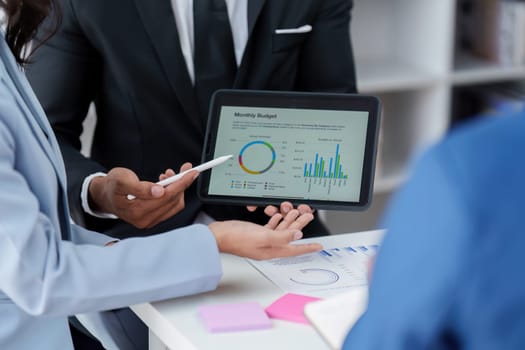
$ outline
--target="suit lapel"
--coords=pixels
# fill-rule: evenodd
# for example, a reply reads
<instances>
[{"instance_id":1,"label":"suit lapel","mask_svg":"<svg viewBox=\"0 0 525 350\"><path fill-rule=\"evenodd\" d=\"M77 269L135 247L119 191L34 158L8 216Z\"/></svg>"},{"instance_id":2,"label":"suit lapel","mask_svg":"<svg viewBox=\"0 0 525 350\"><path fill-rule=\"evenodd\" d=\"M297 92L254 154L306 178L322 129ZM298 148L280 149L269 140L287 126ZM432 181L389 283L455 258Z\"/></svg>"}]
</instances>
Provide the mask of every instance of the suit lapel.
<instances>
[{"instance_id":1,"label":"suit lapel","mask_svg":"<svg viewBox=\"0 0 525 350\"><path fill-rule=\"evenodd\" d=\"M236 75L234 84L234 88L241 88L242 82L246 77L247 72L247 68L246 66L247 62L253 63L249 58L251 48L254 44L251 39L254 28L258 18L262 10L266 0L248 0L248 39L242 59Z\"/></svg>"},{"instance_id":2,"label":"suit lapel","mask_svg":"<svg viewBox=\"0 0 525 350\"><path fill-rule=\"evenodd\" d=\"M135 0L135 4L137 8L143 24L157 53L168 79L181 105L188 116L194 116L198 115L198 110L193 86L190 79L180 45L178 34L172 7L169 0Z\"/></svg>"},{"instance_id":3,"label":"suit lapel","mask_svg":"<svg viewBox=\"0 0 525 350\"><path fill-rule=\"evenodd\" d=\"M266 0L249 0L248 5L248 38L251 36L254 26Z\"/></svg>"}]
</instances>

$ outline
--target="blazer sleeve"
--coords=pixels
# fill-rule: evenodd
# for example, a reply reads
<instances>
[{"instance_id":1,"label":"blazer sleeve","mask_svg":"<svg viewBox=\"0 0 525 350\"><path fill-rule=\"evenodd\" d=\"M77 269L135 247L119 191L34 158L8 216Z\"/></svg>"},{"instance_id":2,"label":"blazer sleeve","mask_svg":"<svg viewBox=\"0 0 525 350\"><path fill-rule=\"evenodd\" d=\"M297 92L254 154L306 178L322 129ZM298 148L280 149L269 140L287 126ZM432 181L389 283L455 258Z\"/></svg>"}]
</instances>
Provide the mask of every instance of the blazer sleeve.
<instances>
[{"instance_id":1,"label":"blazer sleeve","mask_svg":"<svg viewBox=\"0 0 525 350\"><path fill-rule=\"evenodd\" d=\"M98 232L88 230L76 224L71 224L71 237L67 240L69 240L75 244L87 244L103 246L110 242L114 242L118 241L114 238Z\"/></svg>"},{"instance_id":2,"label":"blazer sleeve","mask_svg":"<svg viewBox=\"0 0 525 350\"><path fill-rule=\"evenodd\" d=\"M195 225L147 238L135 238L121 241L110 247L99 246L105 238L97 235L90 238L93 244L84 239L91 233L74 226L76 240L84 237L81 245L60 239L59 226L56 214L56 196L48 196L47 200L36 196L24 175L24 171L17 168L17 152L27 152L27 146L21 146L14 136L13 128L9 128L0 119L0 291L5 294L19 307L30 315L41 315L62 316L85 312L117 308L123 306L192 294L215 289L222 273L216 241L206 225ZM40 174L49 178L55 173ZM57 180L49 179L49 183Z\"/></svg>"},{"instance_id":3,"label":"blazer sleeve","mask_svg":"<svg viewBox=\"0 0 525 350\"><path fill-rule=\"evenodd\" d=\"M94 100L101 77L101 60L98 53L85 37L78 22L70 0L60 0L62 20L57 32L35 51L31 58L31 63L25 71L34 91L43 107L57 137L65 163L68 180L68 196L73 218L78 222L83 222L84 214L81 204L80 195L82 184L87 175L100 171L108 171L103 166L96 162L83 156L80 152L81 147L80 136L83 130L83 122L86 117L90 104ZM49 18L41 27L37 37L37 42L47 38L54 25Z\"/></svg>"},{"instance_id":4,"label":"blazer sleeve","mask_svg":"<svg viewBox=\"0 0 525 350\"><path fill-rule=\"evenodd\" d=\"M315 91L349 93L355 93L357 89L353 54L350 35L350 20L353 4L352 0L325 0L319 2L320 6L315 20L312 24L313 29L307 41L303 47L300 58L297 82L299 89L306 91Z\"/></svg>"}]
</instances>

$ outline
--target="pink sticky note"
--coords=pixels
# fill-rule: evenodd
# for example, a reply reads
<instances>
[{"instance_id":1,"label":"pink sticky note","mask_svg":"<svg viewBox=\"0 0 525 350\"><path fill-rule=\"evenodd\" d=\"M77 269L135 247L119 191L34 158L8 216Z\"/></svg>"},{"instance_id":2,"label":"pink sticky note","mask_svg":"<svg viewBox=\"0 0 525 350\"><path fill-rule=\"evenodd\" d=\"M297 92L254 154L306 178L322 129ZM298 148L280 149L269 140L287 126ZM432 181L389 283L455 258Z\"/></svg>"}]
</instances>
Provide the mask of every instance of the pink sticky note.
<instances>
[{"instance_id":1,"label":"pink sticky note","mask_svg":"<svg viewBox=\"0 0 525 350\"><path fill-rule=\"evenodd\" d=\"M213 332L224 332L248 330L271 328L272 322L259 304L255 302L246 302L244 303L222 304L203 306L199 308L199 313L208 331Z\"/></svg>"},{"instance_id":2,"label":"pink sticky note","mask_svg":"<svg viewBox=\"0 0 525 350\"><path fill-rule=\"evenodd\" d=\"M309 324L308 320L304 317L304 307L307 303L315 301L320 300L319 298L295 294L291 293L288 293L278 299L265 309L265 310L269 317L273 318L286 320L299 323Z\"/></svg>"}]
</instances>

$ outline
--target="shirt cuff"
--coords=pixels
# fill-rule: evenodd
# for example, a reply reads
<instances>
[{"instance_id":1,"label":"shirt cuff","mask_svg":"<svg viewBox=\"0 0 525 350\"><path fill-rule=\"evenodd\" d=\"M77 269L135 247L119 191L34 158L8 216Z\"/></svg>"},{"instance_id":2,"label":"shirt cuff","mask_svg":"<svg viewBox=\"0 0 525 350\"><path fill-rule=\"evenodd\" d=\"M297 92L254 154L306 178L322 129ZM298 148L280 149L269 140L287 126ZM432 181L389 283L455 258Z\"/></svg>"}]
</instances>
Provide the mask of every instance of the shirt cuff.
<instances>
[{"instance_id":1,"label":"shirt cuff","mask_svg":"<svg viewBox=\"0 0 525 350\"><path fill-rule=\"evenodd\" d=\"M81 199L81 204L84 212L90 215L98 218L111 219L119 219L116 215L109 213L96 212L92 210L89 206L88 197L88 191L90 183L93 178L103 176L107 176L107 174L101 172L97 172L86 177L83 182L80 195Z\"/></svg>"}]
</instances>

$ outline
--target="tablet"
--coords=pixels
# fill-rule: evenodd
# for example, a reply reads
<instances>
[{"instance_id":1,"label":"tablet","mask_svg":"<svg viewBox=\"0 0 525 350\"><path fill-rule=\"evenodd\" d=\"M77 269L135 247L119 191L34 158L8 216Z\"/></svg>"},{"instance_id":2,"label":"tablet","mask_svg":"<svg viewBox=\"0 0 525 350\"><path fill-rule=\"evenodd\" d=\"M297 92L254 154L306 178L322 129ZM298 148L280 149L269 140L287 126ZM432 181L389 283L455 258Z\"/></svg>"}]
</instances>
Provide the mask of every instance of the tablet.
<instances>
[{"instance_id":1,"label":"tablet","mask_svg":"<svg viewBox=\"0 0 525 350\"><path fill-rule=\"evenodd\" d=\"M380 103L377 97L354 94L310 93L273 91L235 90L218 90L213 96L209 113L203 157L203 162L226 155L234 155L228 161L199 175L198 192L203 202L222 204L259 205L279 204L283 201L290 201L295 205L304 203L318 209L364 209L371 203L380 111Z\"/></svg>"}]
</instances>

